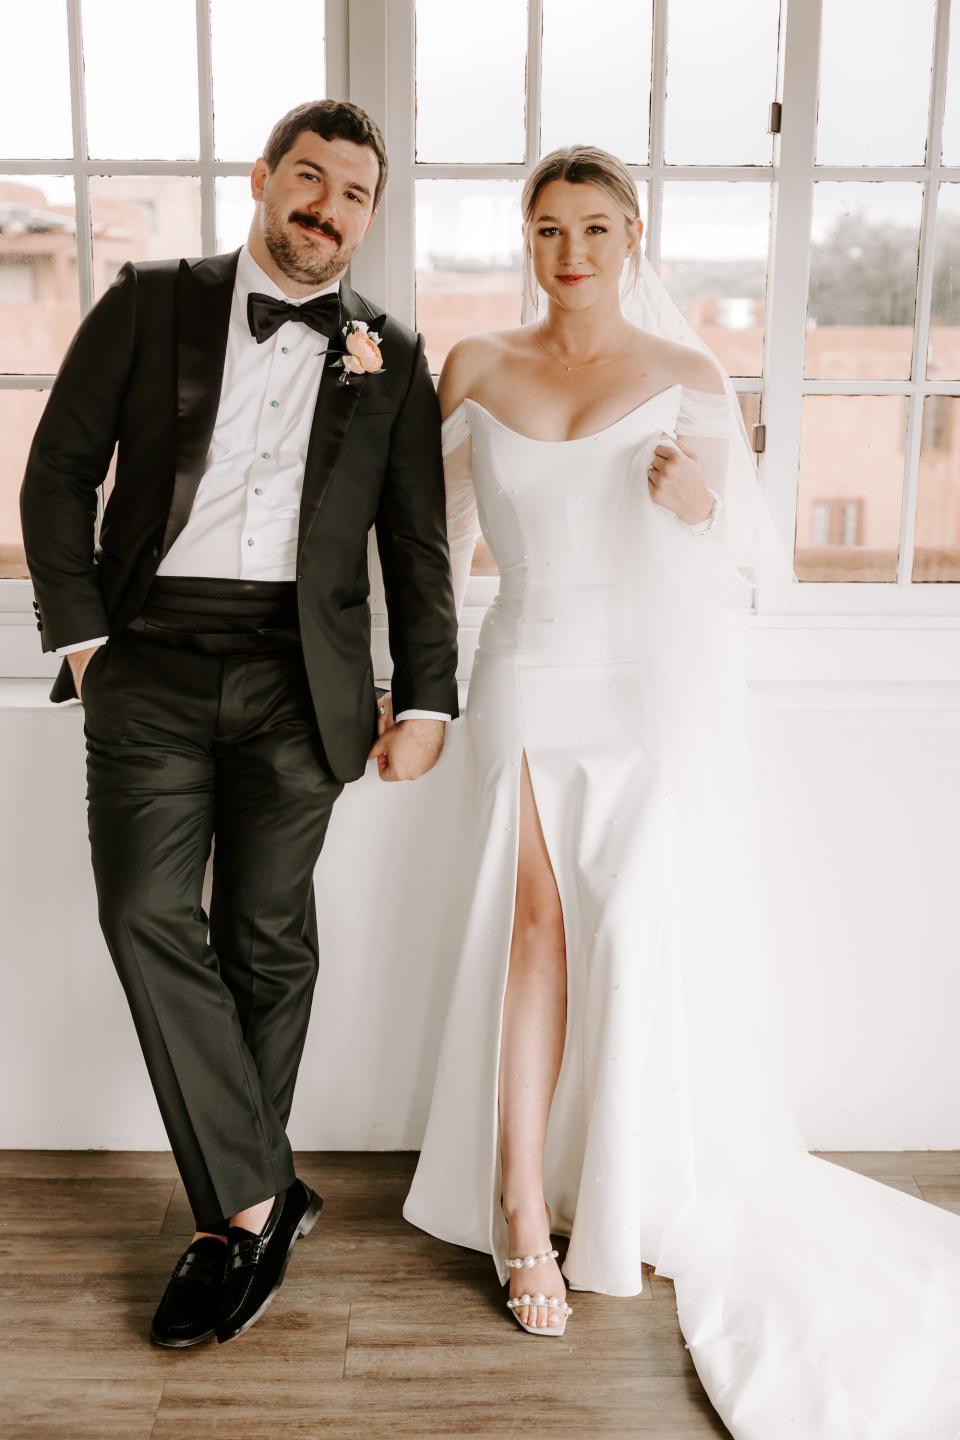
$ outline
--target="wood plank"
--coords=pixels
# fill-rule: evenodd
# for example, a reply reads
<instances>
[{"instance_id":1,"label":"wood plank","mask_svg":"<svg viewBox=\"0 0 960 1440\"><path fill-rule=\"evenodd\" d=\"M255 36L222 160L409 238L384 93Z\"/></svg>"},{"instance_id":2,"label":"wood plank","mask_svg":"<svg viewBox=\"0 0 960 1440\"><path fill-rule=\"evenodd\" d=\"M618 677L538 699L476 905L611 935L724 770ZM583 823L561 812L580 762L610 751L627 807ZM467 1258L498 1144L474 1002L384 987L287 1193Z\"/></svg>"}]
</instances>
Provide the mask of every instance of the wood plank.
<instances>
[{"instance_id":1,"label":"wood plank","mask_svg":"<svg viewBox=\"0 0 960 1440\"><path fill-rule=\"evenodd\" d=\"M960 1151L873 1151L851 1152L811 1152L824 1159L873 1178L896 1175L914 1178L922 1185L924 1177L934 1178L939 1175L960 1172Z\"/></svg>"},{"instance_id":2,"label":"wood plank","mask_svg":"<svg viewBox=\"0 0 960 1440\"><path fill-rule=\"evenodd\" d=\"M0 1235L7 1239L13 1236L34 1237L45 1234L95 1236L108 1237L115 1234L159 1234L172 1197L175 1181L167 1179L43 1177L17 1178L8 1176L0 1179Z\"/></svg>"},{"instance_id":3,"label":"wood plank","mask_svg":"<svg viewBox=\"0 0 960 1440\"><path fill-rule=\"evenodd\" d=\"M0 1178L82 1178L154 1180L168 1179L172 1182L177 1179L177 1167L170 1151L126 1151L95 1149L68 1149L46 1150L0 1149Z\"/></svg>"},{"instance_id":4,"label":"wood plank","mask_svg":"<svg viewBox=\"0 0 960 1440\"><path fill-rule=\"evenodd\" d=\"M541 1377L542 1350L558 1343L525 1336L515 1331L526 1352L526 1364L500 1376L475 1377L467 1368L460 1376L426 1379L359 1379L319 1385L295 1380L281 1388L248 1378L214 1395L189 1382L171 1381L165 1386L151 1440L207 1440L220 1433L236 1440L360 1440L389 1436L391 1440L529 1440L576 1433L592 1440L698 1440L729 1435L695 1379L639 1376L597 1381L574 1363L553 1367L548 1378Z\"/></svg>"},{"instance_id":5,"label":"wood plank","mask_svg":"<svg viewBox=\"0 0 960 1440\"><path fill-rule=\"evenodd\" d=\"M342 1377L349 1308L346 1301L319 1295L295 1272L295 1255L286 1281L267 1313L248 1333L220 1346L215 1339L182 1352L155 1347L148 1340L149 1325L171 1267L161 1274L132 1271L122 1274L90 1276L81 1281L48 1277L39 1292L33 1276L0 1281L0 1371L45 1383L52 1380L77 1382L79 1394L89 1380L157 1380L186 1375L216 1388L247 1372L252 1362L280 1385L296 1374L317 1380Z\"/></svg>"},{"instance_id":6,"label":"wood plank","mask_svg":"<svg viewBox=\"0 0 960 1440\"><path fill-rule=\"evenodd\" d=\"M954 1174L945 1174L933 1179L920 1178L918 1182L921 1193L924 1199L955 1214L960 1214L960 1168Z\"/></svg>"},{"instance_id":7,"label":"wood plank","mask_svg":"<svg viewBox=\"0 0 960 1440\"><path fill-rule=\"evenodd\" d=\"M345 1376L401 1379L487 1375L492 1383L528 1372L533 1358L529 1345L536 1343L536 1375L559 1377L572 1365L594 1384L631 1376L688 1377L695 1373L672 1305L579 1292L570 1295L574 1313L562 1338L542 1339L526 1335L505 1311L500 1292L489 1288L484 1295L464 1287L428 1285L422 1297L399 1295L389 1304L358 1298L351 1305Z\"/></svg>"},{"instance_id":8,"label":"wood plank","mask_svg":"<svg viewBox=\"0 0 960 1440\"><path fill-rule=\"evenodd\" d=\"M39 1386L35 1379L13 1378L3 1382L3 1433L11 1440L89 1440L150 1440L162 1391L162 1381L119 1380L75 1382L48 1378Z\"/></svg>"}]
</instances>

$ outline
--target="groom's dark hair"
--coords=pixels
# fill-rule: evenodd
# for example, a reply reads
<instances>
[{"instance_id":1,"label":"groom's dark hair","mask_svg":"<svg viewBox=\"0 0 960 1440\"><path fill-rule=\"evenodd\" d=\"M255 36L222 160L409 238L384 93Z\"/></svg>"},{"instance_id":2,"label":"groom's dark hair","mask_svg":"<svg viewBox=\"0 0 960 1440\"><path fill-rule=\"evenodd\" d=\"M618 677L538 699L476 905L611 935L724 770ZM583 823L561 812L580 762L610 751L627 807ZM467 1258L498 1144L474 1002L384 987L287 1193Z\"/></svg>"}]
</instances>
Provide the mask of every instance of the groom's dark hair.
<instances>
[{"instance_id":1,"label":"groom's dark hair","mask_svg":"<svg viewBox=\"0 0 960 1440\"><path fill-rule=\"evenodd\" d=\"M384 138L376 122L362 109L351 102L328 99L304 103L291 110L273 126L263 152L263 157L271 172L291 148L297 136L307 129L327 140L344 139L372 149L378 158L379 174L373 201L373 209L378 207L387 179L388 168Z\"/></svg>"}]
</instances>

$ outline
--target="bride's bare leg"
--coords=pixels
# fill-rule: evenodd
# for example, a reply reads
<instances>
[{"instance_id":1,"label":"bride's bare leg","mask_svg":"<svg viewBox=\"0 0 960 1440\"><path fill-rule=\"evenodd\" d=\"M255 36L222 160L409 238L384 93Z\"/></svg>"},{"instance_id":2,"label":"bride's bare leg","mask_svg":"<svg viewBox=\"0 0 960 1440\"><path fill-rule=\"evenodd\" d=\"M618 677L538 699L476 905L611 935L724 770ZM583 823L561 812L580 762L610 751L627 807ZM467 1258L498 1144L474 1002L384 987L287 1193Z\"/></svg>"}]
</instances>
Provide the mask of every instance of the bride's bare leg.
<instances>
[{"instance_id":1,"label":"bride's bare leg","mask_svg":"<svg viewBox=\"0 0 960 1440\"><path fill-rule=\"evenodd\" d=\"M504 1005L499 1084L500 1136L503 1179L503 1206L511 1255L537 1253L550 1248L543 1185L544 1146L549 1112L563 1054L566 1007L566 965L564 927L560 899L536 807L525 753L521 767L519 852L516 903ZM557 1261L551 1260L528 1269L511 1270L509 1296L538 1293L564 1301L565 1289ZM516 1313L524 1323L540 1326L561 1321L559 1314L543 1305L524 1307Z\"/></svg>"}]
</instances>

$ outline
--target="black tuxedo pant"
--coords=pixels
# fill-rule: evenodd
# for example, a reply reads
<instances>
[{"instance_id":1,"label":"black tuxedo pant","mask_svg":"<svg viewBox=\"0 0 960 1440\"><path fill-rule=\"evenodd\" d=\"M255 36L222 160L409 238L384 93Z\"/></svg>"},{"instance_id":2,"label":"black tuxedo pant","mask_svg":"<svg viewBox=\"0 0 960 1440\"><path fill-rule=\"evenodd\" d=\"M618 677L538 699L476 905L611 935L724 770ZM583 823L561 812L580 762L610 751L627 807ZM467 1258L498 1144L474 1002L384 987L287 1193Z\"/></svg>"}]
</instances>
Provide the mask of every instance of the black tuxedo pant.
<instances>
[{"instance_id":1,"label":"black tuxedo pant","mask_svg":"<svg viewBox=\"0 0 960 1440\"><path fill-rule=\"evenodd\" d=\"M139 620L113 636L91 660L83 680L89 832L102 929L128 1000L167 1133L199 1229L218 1229L230 1214L275 1195L295 1178L286 1130L320 961L312 876L335 800L344 786L331 777L319 736L296 626L295 587L261 582L157 579ZM201 894L212 846L212 888L208 919Z\"/></svg>"}]
</instances>

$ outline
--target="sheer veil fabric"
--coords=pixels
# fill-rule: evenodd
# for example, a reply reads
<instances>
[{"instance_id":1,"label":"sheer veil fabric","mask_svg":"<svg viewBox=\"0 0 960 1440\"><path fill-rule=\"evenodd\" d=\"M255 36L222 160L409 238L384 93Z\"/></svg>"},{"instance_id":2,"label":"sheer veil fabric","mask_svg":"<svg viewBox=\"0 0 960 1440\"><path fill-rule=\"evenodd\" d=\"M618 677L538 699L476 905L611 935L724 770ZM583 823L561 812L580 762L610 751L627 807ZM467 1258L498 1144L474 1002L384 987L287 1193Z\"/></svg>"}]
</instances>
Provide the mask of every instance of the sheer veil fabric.
<instances>
[{"instance_id":1,"label":"sheer veil fabric","mask_svg":"<svg viewBox=\"0 0 960 1440\"><path fill-rule=\"evenodd\" d=\"M706 1393L735 1440L956 1440L960 1433L960 1217L809 1155L793 1117L779 1038L783 1020L777 983L777 925L765 906L766 882L759 844L747 684L729 613L749 599L751 586L794 582L793 568L768 511L732 382L718 360L683 318L644 255L637 294L625 302L625 313L645 330L706 352L723 378L725 398L685 391L683 437L694 451L702 435L705 479L724 499L712 532L700 536L649 496L645 454L634 478L638 502L622 524L612 571L628 602L621 618L647 668L642 718L673 798L677 863L669 870L671 929L667 942L671 984L679 990L683 1032L669 1038L686 1056L682 1104L673 1093L663 1105L686 1132L670 1141L688 1157L667 1209L642 1237L643 1259L674 1282L680 1327ZM444 424L449 534L458 608L462 605L477 526L471 475L471 440L460 408ZM870 957L864 956L865 1023L869 1023ZM576 1287L578 1256L568 1255L564 1271Z\"/></svg>"}]
</instances>

